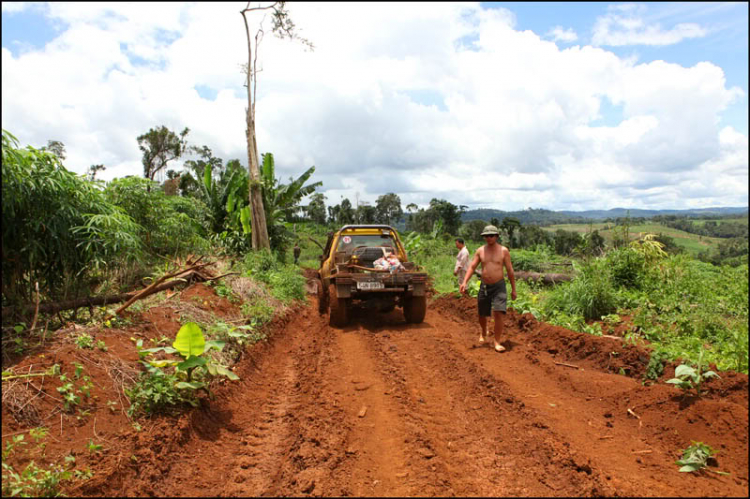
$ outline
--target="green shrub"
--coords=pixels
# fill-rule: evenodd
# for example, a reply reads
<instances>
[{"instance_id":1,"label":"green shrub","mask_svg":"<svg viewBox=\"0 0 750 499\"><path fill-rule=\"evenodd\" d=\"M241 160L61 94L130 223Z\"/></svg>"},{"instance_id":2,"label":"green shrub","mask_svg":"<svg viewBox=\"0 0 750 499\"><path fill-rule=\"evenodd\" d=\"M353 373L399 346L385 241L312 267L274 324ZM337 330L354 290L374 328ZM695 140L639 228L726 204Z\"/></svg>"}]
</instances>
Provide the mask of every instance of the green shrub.
<instances>
[{"instance_id":1,"label":"green shrub","mask_svg":"<svg viewBox=\"0 0 750 499\"><path fill-rule=\"evenodd\" d=\"M633 249L634 248L625 247L609 251L606 256L606 261L611 273L614 285L637 289L641 289L644 283L645 277L646 261L644 255Z\"/></svg>"},{"instance_id":2,"label":"green shrub","mask_svg":"<svg viewBox=\"0 0 750 499\"><path fill-rule=\"evenodd\" d=\"M133 221L104 197L98 184L67 170L53 153L28 147L19 150L17 138L3 129L2 136L2 266L3 299L11 303L29 303L34 296L35 282L39 282L41 294L52 299L71 298L74 294L88 294L93 270L102 263L117 267L119 259L125 260L138 255L140 244Z\"/></svg>"},{"instance_id":3,"label":"green shrub","mask_svg":"<svg viewBox=\"0 0 750 499\"><path fill-rule=\"evenodd\" d=\"M583 264L576 276L571 282L557 285L552 291L544 304L545 315L552 316L554 311L559 311L572 316L580 316L586 320L594 319L599 320L603 316L615 312L617 308L617 298L608 265L606 260L599 258Z\"/></svg>"},{"instance_id":4,"label":"green shrub","mask_svg":"<svg viewBox=\"0 0 750 499\"><path fill-rule=\"evenodd\" d=\"M201 223L205 223L207 207L201 201L194 199L189 200L175 196L169 196L157 188L157 183L141 177L128 177L111 180L103 193L110 202L122 208L141 227L139 235L149 250L157 255L183 255L189 253L200 253L206 251L209 246L205 229Z\"/></svg>"},{"instance_id":5,"label":"green shrub","mask_svg":"<svg viewBox=\"0 0 750 499\"><path fill-rule=\"evenodd\" d=\"M179 381L176 374L168 374L157 368L152 368L150 372L142 373L134 385L124 390L131 403L127 411L129 416L143 413L148 414L163 412L186 403L196 405L194 392L177 389L175 385Z\"/></svg>"},{"instance_id":6,"label":"green shrub","mask_svg":"<svg viewBox=\"0 0 750 499\"><path fill-rule=\"evenodd\" d=\"M303 300L305 296L305 277L299 272L299 266L281 263L271 253L264 251L250 252L245 256L244 263L246 274L256 280L269 285L272 295L276 298L285 303L295 300Z\"/></svg>"}]
</instances>

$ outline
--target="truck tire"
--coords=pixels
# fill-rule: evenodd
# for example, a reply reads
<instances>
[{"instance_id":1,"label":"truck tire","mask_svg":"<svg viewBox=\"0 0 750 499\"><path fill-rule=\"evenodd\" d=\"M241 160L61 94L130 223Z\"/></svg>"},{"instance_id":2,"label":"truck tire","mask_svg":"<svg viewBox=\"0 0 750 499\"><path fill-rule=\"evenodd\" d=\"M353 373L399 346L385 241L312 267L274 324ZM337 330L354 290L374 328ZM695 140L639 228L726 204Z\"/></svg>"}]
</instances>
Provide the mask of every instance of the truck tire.
<instances>
[{"instance_id":1,"label":"truck tire","mask_svg":"<svg viewBox=\"0 0 750 499\"><path fill-rule=\"evenodd\" d=\"M427 305L426 300L426 296L413 296L406 299L403 307L404 317L408 323L419 323L423 322L426 312Z\"/></svg>"},{"instance_id":2,"label":"truck tire","mask_svg":"<svg viewBox=\"0 0 750 499\"><path fill-rule=\"evenodd\" d=\"M322 279L317 279L316 282L317 292L316 294L318 302L318 311L320 315L325 314L329 307L329 300L328 289L324 285Z\"/></svg>"},{"instance_id":3,"label":"truck tire","mask_svg":"<svg viewBox=\"0 0 750 499\"><path fill-rule=\"evenodd\" d=\"M330 314L329 319L329 325L335 327L343 327L348 324L350 317L349 300L345 298L338 298L335 285L331 284L328 289L328 294Z\"/></svg>"}]
</instances>

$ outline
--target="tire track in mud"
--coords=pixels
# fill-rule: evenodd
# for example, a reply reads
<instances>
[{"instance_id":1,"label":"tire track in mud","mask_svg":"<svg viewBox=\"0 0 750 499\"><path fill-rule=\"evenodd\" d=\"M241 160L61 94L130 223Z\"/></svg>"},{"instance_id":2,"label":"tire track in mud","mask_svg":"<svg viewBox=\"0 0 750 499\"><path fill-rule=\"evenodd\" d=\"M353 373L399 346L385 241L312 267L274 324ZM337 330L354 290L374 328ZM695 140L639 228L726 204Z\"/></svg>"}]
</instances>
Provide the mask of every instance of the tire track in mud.
<instances>
[{"instance_id":1,"label":"tire track in mud","mask_svg":"<svg viewBox=\"0 0 750 499\"><path fill-rule=\"evenodd\" d=\"M433 488L423 489L427 495L594 495L612 493L611 489L588 462L576 456L565 441L555 434L530 410L512 394L508 386L485 370L468 361L445 339L435 335L428 322L420 326L405 326L394 324L399 330L378 331L374 334L364 331L369 337L384 377L394 382L396 398L399 402L399 416L412 428L410 440L412 466L429 461L429 469L414 478L420 488L433 483Z\"/></svg>"},{"instance_id":2,"label":"tire track in mud","mask_svg":"<svg viewBox=\"0 0 750 499\"><path fill-rule=\"evenodd\" d=\"M494 352L467 348L467 334L473 334L477 325L441 312L431 318L438 326L432 331L448 340L456 352L509 387L562 442L579 456L575 462L585 462L594 472L604 477L607 494L664 496L685 495L705 495L698 486L700 475L675 472L674 461L680 457L678 449L685 448L691 439L719 442L728 435L726 431L717 432L709 421L704 429L691 425L702 418L699 411L683 405L671 387L662 384L646 387L637 379L598 370L582 360L574 361L587 367L573 370L556 364L555 352L566 341L557 334L568 336L572 332L543 324L532 334L512 320L510 313L506 319L506 328L508 352L499 357ZM747 487L747 434L735 438L740 445L732 445L731 460L740 463L741 475L731 479L722 478L723 486L729 491L736 485ZM719 408L746 430L747 426L747 409L730 401L718 400L702 400L694 405L705 405L709 414ZM549 351L538 351L539 333L555 346ZM456 327L445 327L452 322Z\"/></svg>"},{"instance_id":3,"label":"tire track in mud","mask_svg":"<svg viewBox=\"0 0 750 499\"><path fill-rule=\"evenodd\" d=\"M197 455L177 457L156 494L194 496L228 496L295 495L315 493L316 486L327 482L332 470L338 467L342 459L334 450L343 447L348 428L342 410L328 405L321 395L327 385L323 377L325 366L329 364L331 336L316 328L317 324L300 327L309 313L305 309L294 328L274 339L267 352L263 352L257 365L250 361L241 363L240 383L226 386L221 398L206 409L198 411L191 424L193 436L183 447L201 449ZM339 490L335 494L340 495L346 490Z\"/></svg>"}]
</instances>

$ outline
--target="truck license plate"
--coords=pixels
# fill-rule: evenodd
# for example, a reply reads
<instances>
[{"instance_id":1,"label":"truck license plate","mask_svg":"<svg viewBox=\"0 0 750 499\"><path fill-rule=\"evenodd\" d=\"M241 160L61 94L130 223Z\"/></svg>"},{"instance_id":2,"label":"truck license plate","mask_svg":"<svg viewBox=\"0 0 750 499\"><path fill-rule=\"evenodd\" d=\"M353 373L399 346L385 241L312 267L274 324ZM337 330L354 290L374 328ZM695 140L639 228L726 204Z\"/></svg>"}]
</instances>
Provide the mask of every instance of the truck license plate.
<instances>
[{"instance_id":1,"label":"truck license plate","mask_svg":"<svg viewBox=\"0 0 750 499\"><path fill-rule=\"evenodd\" d=\"M385 285L381 282L357 282L357 288L361 290L366 290L383 289Z\"/></svg>"}]
</instances>

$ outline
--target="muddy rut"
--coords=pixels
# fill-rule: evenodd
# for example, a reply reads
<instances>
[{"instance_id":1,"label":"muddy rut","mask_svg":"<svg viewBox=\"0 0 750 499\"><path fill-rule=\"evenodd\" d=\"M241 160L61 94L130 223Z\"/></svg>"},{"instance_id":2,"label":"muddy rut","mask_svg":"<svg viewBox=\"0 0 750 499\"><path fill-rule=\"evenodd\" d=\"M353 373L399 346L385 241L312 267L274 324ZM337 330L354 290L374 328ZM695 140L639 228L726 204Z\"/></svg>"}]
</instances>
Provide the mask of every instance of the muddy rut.
<instances>
[{"instance_id":1,"label":"muddy rut","mask_svg":"<svg viewBox=\"0 0 750 499\"><path fill-rule=\"evenodd\" d=\"M347 496L746 496L748 491L748 376L726 372L701 399L686 398L664 382L646 387L640 382L648 354L617 339L592 337L541 323L510 311L506 318L507 352L500 354L476 343L475 302L469 297L444 297L431 301L424 324L406 324L399 309L384 315L355 309L351 324L343 329L331 328L312 302L276 324L271 342L256 345L238 366L239 381L219 386L215 400L177 419L160 419L129 443L130 449L107 457L95 466L95 478L75 492L86 495L226 496L330 495ZM704 441L719 450L715 467L731 475L678 473L675 461L692 440ZM675 366L667 367L664 378L673 375Z\"/></svg>"}]
</instances>

